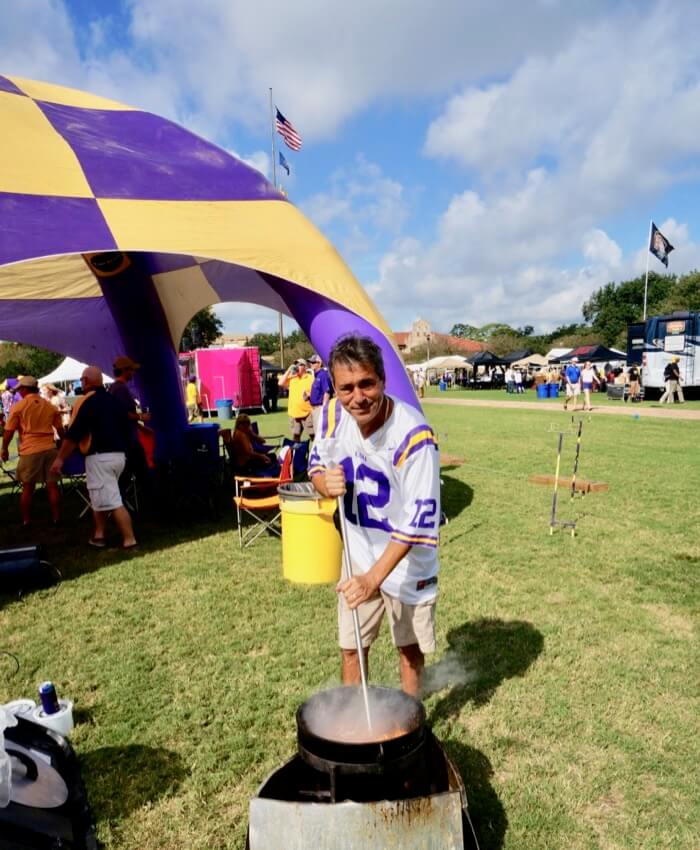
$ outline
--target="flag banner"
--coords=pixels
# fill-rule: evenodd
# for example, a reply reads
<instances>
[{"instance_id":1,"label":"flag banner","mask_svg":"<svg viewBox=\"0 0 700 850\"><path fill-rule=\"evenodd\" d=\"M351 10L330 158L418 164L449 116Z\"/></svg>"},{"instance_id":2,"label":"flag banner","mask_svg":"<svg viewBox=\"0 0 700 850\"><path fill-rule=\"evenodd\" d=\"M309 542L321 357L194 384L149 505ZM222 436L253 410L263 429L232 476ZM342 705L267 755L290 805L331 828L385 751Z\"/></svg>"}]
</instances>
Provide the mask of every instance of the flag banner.
<instances>
[{"instance_id":1,"label":"flag banner","mask_svg":"<svg viewBox=\"0 0 700 850\"><path fill-rule=\"evenodd\" d=\"M652 221L651 237L649 247L649 251L653 254L668 268L668 256L674 248Z\"/></svg>"},{"instance_id":2,"label":"flag banner","mask_svg":"<svg viewBox=\"0 0 700 850\"><path fill-rule=\"evenodd\" d=\"M282 114L277 108L276 110L276 128L278 132L282 137L289 148L295 151L301 150L302 145L302 139L294 127Z\"/></svg>"},{"instance_id":3,"label":"flag banner","mask_svg":"<svg viewBox=\"0 0 700 850\"><path fill-rule=\"evenodd\" d=\"M281 151L279 151L279 163L281 167L285 169L288 175L290 175L290 167L286 159Z\"/></svg>"}]
</instances>

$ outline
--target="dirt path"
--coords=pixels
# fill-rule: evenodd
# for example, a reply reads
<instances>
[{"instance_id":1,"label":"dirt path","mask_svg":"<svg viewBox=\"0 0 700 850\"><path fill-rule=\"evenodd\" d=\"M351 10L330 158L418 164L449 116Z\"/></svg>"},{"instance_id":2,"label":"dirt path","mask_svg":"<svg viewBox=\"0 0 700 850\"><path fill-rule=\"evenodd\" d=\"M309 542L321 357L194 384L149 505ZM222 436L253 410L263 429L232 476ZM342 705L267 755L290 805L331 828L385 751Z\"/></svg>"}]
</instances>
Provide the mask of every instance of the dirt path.
<instances>
[{"instance_id":1,"label":"dirt path","mask_svg":"<svg viewBox=\"0 0 700 850\"><path fill-rule=\"evenodd\" d=\"M600 414L607 415L629 416L638 415L642 417L665 418L700 421L700 410L694 409L687 409L680 405L665 405L661 407L653 407L643 404L633 404L621 402L619 406L601 406L593 409L592 415L596 416ZM517 409L526 409L553 412L559 411L563 413L563 406L561 402L516 402L489 400L469 399L440 398L431 397L422 399L423 403L432 404ZM574 412L569 408L569 414ZM576 413L581 413L579 408Z\"/></svg>"}]
</instances>

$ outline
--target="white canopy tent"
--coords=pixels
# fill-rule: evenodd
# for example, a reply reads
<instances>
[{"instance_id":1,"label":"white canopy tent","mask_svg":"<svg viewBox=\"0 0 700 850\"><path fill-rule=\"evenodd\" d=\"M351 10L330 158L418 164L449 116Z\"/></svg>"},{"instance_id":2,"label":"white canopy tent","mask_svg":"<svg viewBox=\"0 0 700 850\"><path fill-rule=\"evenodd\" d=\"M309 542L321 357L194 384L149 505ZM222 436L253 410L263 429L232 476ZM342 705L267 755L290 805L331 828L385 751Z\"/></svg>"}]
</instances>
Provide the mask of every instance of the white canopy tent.
<instances>
[{"instance_id":1,"label":"white canopy tent","mask_svg":"<svg viewBox=\"0 0 700 850\"><path fill-rule=\"evenodd\" d=\"M80 379L84 370L89 365L81 362L70 357L66 357L54 370L47 375L39 379L38 383L42 385L46 384L71 383ZM114 382L111 377L104 375L104 383L110 383Z\"/></svg>"},{"instance_id":2,"label":"white canopy tent","mask_svg":"<svg viewBox=\"0 0 700 850\"><path fill-rule=\"evenodd\" d=\"M514 362L512 366L521 368L538 367L546 366L548 362L546 357L536 353L530 355Z\"/></svg>"},{"instance_id":3,"label":"white canopy tent","mask_svg":"<svg viewBox=\"0 0 700 850\"><path fill-rule=\"evenodd\" d=\"M427 361L417 364L408 364L407 368L412 371L420 369L425 371L430 370L437 370L461 368L467 369L471 371L473 368L466 358L458 355L445 355L434 357Z\"/></svg>"}]
</instances>

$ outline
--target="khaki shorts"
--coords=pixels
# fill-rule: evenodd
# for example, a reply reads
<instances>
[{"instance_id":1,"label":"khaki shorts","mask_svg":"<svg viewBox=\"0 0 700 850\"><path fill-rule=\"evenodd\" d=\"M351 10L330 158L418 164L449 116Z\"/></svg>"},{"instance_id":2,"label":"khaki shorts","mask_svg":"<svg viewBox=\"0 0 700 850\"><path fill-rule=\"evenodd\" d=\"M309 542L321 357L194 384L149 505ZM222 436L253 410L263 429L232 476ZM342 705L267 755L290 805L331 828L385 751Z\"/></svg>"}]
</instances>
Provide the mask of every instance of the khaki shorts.
<instances>
[{"instance_id":1,"label":"khaki shorts","mask_svg":"<svg viewBox=\"0 0 700 850\"><path fill-rule=\"evenodd\" d=\"M90 455L85 458L86 480L92 509L96 512L104 512L116 510L123 505L118 483L119 477L125 468L125 454L120 452Z\"/></svg>"},{"instance_id":2,"label":"khaki shorts","mask_svg":"<svg viewBox=\"0 0 700 850\"><path fill-rule=\"evenodd\" d=\"M312 415L310 412L306 417L301 417L297 418L289 417L289 423L293 438L296 442L300 440L304 428L311 439L314 437L314 427Z\"/></svg>"},{"instance_id":3,"label":"khaki shorts","mask_svg":"<svg viewBox=\"0 0 700 850\"><path fill-rule=\"evenodd\" d=\"M580 382L574 384L566 383L566 398L574 397L580 394L581 390L581 386Z\"/></svg>"},{"instance_id":4,"label":"khaki shorts","mask_svg":"<svg viewBox=\"0 0 700 850\"><path fill-rule=\"evenodd\" d=\"M27 455L21 455L18 461L16 472L18 479L22 484L46 483L55 483L59 476L48 471L58 453L56 449L51 449L45 451Z\"/></svg>"},{"instance_id":5,"label":"khaki shorts","mask_svg":"<svg viewBox=\"0 0 700 850\"><path fill-rule=\"evenodd\" d=\"M415 605L408 605L382 592L379 596L361 604L358 609L362 642L363 647L369 647L376 639L385 612L388 619L393 642L396 647L408 646L418 644L420 649L424 653L434 652L436 648L435 625L435 607L436 599ZM356 648L352 613L341 593L338 600L339 645L343 649L351 650Z\"/></svg>"}]
</instances>

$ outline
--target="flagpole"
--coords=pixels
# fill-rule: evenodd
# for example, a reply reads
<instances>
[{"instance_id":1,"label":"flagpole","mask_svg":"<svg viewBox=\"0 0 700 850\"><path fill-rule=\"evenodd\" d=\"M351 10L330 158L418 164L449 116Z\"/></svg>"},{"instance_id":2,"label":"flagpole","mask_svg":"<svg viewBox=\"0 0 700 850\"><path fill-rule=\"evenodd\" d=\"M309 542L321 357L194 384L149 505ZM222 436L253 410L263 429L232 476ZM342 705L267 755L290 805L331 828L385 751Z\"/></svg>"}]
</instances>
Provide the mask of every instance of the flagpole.
<instances>
[{"instance_id":1,"label":"flagpole","mask_svg":"<svg viewBox=\"0 0 700 850\"><path fill-rule=\"evenodd\" d=\"M269 90L270 114L271 136L272 164L272 183L277 191L276 151L275 140L275 120L272 87ZM283 315L281 311L278 314L278 328L279 340L280 362L280 367L284 370L284 340Z\"/></svg>"},{"instance_id":2,"label":"flagpole","mask_svg":"<svg viewBox=\"0 0 700 850\"><path fill-rule=\"evenodd\" d=\"M645 323L647 315L647 294L648 286L649 264L649 259L651 242L651 238L653 222L654 221L650 220L649 230L649 234L647 242L646 259L646 270L644 291L643 320Z\"/></svg>"}]
</instances>

